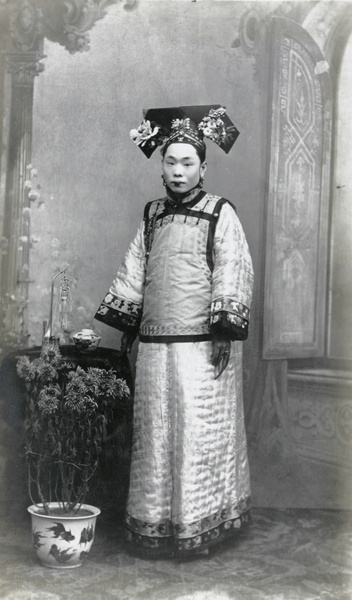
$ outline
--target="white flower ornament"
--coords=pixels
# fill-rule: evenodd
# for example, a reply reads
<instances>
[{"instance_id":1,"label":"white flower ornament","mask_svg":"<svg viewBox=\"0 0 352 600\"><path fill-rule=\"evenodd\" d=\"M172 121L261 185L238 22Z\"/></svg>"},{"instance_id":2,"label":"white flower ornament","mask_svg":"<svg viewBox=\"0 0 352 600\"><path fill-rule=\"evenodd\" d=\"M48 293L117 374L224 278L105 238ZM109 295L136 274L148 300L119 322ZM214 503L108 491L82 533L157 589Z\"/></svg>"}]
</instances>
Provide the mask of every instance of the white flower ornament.
<instances>
[{"instance_id":1,"label":"white flower ornament","mask_svg":"<svg viewBox=\"0 0 352 600\"><path fill-rule=\"evenodd\" d=\"M147 141L154 137L158 134L160 128L156 125L153 129L149 120L143 120L140 126L136 129L132 129L130 132L130 137L136 145L143 146L145 145ZM156 141L152 140L151 145L156 144Z\"/></svg>"},{"instance_id":2,"label":"white flower ornament","mask_svg":"<svg viewBox=\"0 0 352 600\"><path fill-rule=\"evenodd\" d=\"M208 115L202 119L198 126L198 129L203 132L204 137L210 139L219 145L225 143L228 137L231 137L231 128L226 128L225 124L222 118L226 113L226 108L221 107L217 109L211 109Z\"/></svg>"}]
</instances>

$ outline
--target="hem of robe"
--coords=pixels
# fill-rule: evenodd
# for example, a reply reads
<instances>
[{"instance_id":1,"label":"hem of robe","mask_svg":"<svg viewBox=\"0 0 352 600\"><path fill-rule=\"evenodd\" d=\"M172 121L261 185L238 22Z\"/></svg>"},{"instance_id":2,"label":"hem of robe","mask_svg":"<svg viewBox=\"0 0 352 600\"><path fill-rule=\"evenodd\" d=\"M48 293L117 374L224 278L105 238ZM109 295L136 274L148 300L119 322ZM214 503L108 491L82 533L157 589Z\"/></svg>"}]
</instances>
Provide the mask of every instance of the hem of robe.
<instances>
[{"instance_id":1,"label":"hem of robe","mask_svg":"<svg viewBox=\"0 0 352 600\"><path fill-rule=\"evenodd\" d=\"M219 544L229 538L237 535L247 527L251 521L250 506L249 498L240 506L246 505L242 512L232 518L228 518L219 523L218 518L219 512L199 521L199 523L206 521L208 525L204 526L200 532L195 535L187 535L187 525L183 528L178 525L174 526L170 523L148 523L139 520L127 514L125 521L125 544L127 549L141 557L150 558L174 558L196 555L201 551ZM179 528L183 529L182 536L176 532ZM147 534L145 529L148 529L154 533ZM212 521L216 522L215 526L210 525ZM165 534L161 533L167 529Z\"/></svg>"}]
</instances>

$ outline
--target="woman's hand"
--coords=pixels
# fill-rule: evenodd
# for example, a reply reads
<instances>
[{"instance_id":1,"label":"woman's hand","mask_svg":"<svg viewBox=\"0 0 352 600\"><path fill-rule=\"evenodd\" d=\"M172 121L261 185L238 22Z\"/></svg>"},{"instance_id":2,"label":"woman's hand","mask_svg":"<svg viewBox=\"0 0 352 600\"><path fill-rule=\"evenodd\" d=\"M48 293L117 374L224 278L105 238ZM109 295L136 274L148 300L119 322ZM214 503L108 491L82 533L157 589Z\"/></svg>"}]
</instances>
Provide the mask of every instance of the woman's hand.
<instances>
[{"instance_id":1,"label":"woman's hand","mask_svg":"<svg viewBox=\"0 0 352 600\"><path fill-rule=\"evenodd\" d=\"M121 339L121 345L120 350L122 354L129 353L131 352L133 343L136 337L135 333L128 332L124 332Z\"/></svg>"},{"instance_id":2,"label":"woman's hand","mask_svg":"<svg viewBox=\"0 0 352 600\"><path fill-rule=\"evenodd\" d=\"M212 342L213 347L212 352L212 364L216 367L215 372L214 379L217 379L223 372L226 368L228 364L230 356L231 346L231 342L230 337L226 334L221 334L219 333L214 335Z\"/></svg>"}]
</instances>

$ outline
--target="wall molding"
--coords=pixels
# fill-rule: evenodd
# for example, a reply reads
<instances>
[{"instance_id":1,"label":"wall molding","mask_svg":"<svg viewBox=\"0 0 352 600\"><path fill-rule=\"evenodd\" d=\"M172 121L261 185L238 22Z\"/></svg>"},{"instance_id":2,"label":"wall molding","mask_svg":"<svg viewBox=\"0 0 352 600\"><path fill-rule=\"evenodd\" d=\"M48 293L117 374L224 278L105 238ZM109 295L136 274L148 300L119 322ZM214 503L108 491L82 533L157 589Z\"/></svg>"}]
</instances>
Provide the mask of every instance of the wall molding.
<instances>
[{"instance_id":1,"label":"wall molding","mask_svg":"<svg viewBox=\"0 0 352 600\"><path fill-rule=\"evenodd\" d=\"M342 371L303 369L288 372L288 389L287 402L285 408L292 438L298 453L303 456L324 465L335 465L351 471L352 441L352 374Z\"/></svg>"}]
</instances>

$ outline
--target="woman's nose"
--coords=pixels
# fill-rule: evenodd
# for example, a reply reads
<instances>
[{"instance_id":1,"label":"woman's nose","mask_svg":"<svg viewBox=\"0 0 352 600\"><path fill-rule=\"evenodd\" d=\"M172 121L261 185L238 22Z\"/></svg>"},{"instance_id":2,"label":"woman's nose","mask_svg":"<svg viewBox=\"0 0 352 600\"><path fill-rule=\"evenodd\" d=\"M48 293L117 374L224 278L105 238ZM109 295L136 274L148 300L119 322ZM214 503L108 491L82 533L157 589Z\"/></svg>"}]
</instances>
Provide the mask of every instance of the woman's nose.
<instances>
[{"instance_id":1,"label":"woman's nose","mask_svg":"<svg viewBox=\"0 0 352 600\"><path fill-rule=\"evenodd\" d=\"M174 168L174 175L177 176L182 176L182 166L180 165L175 165Z\"/></svg>"}]
</instances>

